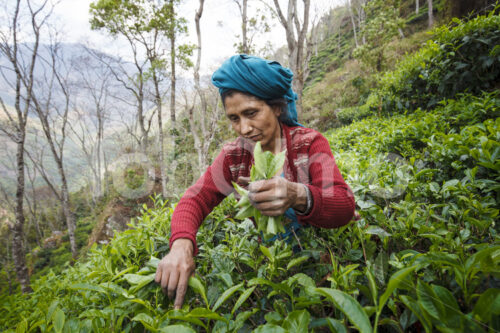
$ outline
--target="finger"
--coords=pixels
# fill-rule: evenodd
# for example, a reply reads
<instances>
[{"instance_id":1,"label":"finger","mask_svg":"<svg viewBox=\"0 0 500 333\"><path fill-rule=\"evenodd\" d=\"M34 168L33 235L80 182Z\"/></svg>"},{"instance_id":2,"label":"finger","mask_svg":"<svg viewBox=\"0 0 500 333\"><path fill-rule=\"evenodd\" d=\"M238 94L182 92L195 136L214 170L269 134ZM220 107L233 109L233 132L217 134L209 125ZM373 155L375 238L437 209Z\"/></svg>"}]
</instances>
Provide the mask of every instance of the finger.
<instances>
[{"instance_id":1,"label":"finger","mask_svg":"<svg viewBox=\"0 0 500 333\"><path fill-rule=\"evenodd\" d=\"M250 177L244 177L240 176L237 181L238 183L239 184L244 185L248 185L250 181Z\"/></svg>"},{"instance_id":2,"label":"finger","mask_svg":"<svg viewBox=\"0 0 500 333\"><path fill-rule=\"evenodd\" d=\"M185 296L187 290L189 275L187 272L183 272L180 276L179 281L177 288L176 295L174 303L174 309L180 309L182 306Z\"/></svg>"},{"instance_id":3,"label":"finger","mask_svg":"<svg viewBox=\"0 0 500 333\"><path fill-rule=\"evenodd\" d=\"M286 197L286 191L281 190L274 188L276 189L272 189L257 193L249 192L248 196L250 201L256 204L259 204L269 202L278 201L280 202L276 202L277 205L281 205Z\"/></svg>"},{"instance_id":4,"label":"finger","mask_svg":"<svg viewBox=\"0 0 500 333\"><path fill-rule=\"evenodd\" d=\"M179 277L179 273L177 272L172 272L169 277L168 285L167 290L167 294L169 299L174 299L174 295L175 295L178 283Z\"/></svg>"},{"instance_id":5,"label":"finger","mask_svg":"<svg viewBox=\"0 0 500 333\"><path fill-rule=\"evenodd\" d=\"M155 281L156 283L160 283L162 275L162 270L160 265L158 265L155 276Z\"/></svg>"},{"instance_id":6,"label":"finger","mask_svg":"<svg viewBox=\"0 0 500 333\"><path fill-rule=\"evenodd\" d=\"M166 295L167 293L167 289L170 273L168 270L164 269L162 269L161 277L160 281L160 285L164 294Z\"/></svg>"},{"instance_id":7,"label":"finger","mask_svg":"<svg viewBox=\"0 0 500 333\"><path fill-rule=\"evenodd\" d=\"M248 189L251 192L257 192L266 190L272 187L273 186L273 182L270 181L272 180L258 180L260 181L255 181L249 184Z\"/></svg>"}]
</instances>

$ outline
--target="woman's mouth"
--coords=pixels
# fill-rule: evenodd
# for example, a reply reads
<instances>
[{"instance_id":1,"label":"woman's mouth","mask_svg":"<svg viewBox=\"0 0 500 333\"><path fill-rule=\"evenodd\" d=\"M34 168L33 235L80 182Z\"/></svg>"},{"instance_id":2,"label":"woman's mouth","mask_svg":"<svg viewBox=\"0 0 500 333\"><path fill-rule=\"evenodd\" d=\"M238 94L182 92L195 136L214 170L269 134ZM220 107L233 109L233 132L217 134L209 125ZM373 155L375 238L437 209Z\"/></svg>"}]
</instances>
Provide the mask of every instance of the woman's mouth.
<instances>
[{"instance_id":1,"label":"woman's mouth","mask_svg":"<svg viewBox=\"0 0 500 333\"><path fill-rule=\"evenodd\" d=\"M261 139L261 135L259 134L257 135L256 135L248 137L250 139L253 141L259 141L257 140Z\"/></svg>"}]
</instances>

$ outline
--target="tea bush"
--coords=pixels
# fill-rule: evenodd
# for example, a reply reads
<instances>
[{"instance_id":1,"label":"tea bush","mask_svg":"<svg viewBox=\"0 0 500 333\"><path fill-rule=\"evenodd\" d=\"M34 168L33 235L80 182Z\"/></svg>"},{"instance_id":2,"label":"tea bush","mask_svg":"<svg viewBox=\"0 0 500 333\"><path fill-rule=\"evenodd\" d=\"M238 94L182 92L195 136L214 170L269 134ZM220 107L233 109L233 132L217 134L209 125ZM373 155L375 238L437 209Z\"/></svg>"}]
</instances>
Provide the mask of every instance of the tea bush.
<instances>
[{"instance_id":1,"label":"tea bush","mask_svg":"<svg viewBox=\"0 0 500 333\"><path fill-rule=\"evenodd\" d=\"M426 109L435 107L440 101L455 97L459 93L479 94L483 91L491 91L497 89L500 79L500 18L498 14L500 6L498 6L486 15L481 15L467 21L454 19L450 25L437 27L432 31L433 37L416 53L403 59L396 67L395 71L389 71L382 76L378 86L370 95L363 106L341 111L337 118L344 124L349 124L354 119L360 119L368 115L368 109L377 114L386 113L391 114L412 111L422 107Z\"/></svg>"},{"instance_id":2,"label":"tea bush","mask_svg":"<svg viewBox=\"0 0 500 333\"><path fill-rule=\"evenodd\" d=\"M105 331L144 332L312 332L346 332L350 330L396 332L492 332L500 329L500 279L500 239L498 234L500 149L500 95L494 92L479 96L463 95L459 99L442 101L434 110L421 110L385 118L371 117L326 133L340 169L354 192L361 219L339 229L302 228L292 241L262 242L252 222L234 220L236 199L229 197L209 215L199 231L196 276L192 278L184 307L177 311L153 281L158 259L167 253L171 214L175 205L156 198L154 208L143 207L142 215L131 224L131 229L116 235L108 245L92 247L85 262L79 262L60 273L50 273L33 282L33 295L1 295L0 330L10 332L96 332Z\"/></svg>"}]
</instances>

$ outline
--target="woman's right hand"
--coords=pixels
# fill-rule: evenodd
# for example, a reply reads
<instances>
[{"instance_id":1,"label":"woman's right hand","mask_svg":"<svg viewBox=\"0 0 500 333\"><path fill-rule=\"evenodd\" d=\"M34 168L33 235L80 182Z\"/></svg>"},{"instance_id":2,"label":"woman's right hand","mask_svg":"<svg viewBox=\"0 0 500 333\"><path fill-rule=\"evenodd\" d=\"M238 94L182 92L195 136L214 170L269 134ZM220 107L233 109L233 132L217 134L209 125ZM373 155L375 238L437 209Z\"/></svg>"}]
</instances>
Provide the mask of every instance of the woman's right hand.
<instances>
[{"instance_id":1,"label":"woman's right hand","mask_svg":"<svg viewBox=\"0 0 500 333\"><path fill-rule=\"evenodd\" d=\"M155 281L160 284L163 291L170 299L173 299L175 294L174 309L180 309L182 306L188 285L189 278L193 275L195 268L193 253L194 250L192 240L181 238L174 241L168 254L159 262L155 277Z\"/></svg>"}]
</instances>

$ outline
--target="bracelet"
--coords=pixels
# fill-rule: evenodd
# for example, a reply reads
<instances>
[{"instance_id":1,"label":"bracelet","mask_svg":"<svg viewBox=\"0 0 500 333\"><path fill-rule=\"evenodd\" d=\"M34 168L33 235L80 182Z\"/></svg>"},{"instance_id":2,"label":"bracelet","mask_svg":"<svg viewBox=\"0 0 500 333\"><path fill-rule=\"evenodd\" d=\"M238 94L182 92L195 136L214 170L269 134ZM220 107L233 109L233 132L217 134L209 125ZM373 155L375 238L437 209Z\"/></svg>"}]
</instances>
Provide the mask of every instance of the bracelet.
<instances>
[{"instance_id":1,"label":"bracelet","mask_svg":"<svg viewBox=\"0 0 500 333\"><path fill-rule=\"evenodd\" d=\"M304 212L300 212L296 210L294 210L296 214L301 216L308 215L310 212L312 208L312 196L310 191L307 185L303 184L300 184L305 187L304 188L306 193L306 209Z\"/></svg>"}]
</instances>

